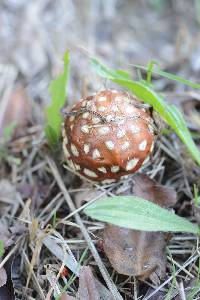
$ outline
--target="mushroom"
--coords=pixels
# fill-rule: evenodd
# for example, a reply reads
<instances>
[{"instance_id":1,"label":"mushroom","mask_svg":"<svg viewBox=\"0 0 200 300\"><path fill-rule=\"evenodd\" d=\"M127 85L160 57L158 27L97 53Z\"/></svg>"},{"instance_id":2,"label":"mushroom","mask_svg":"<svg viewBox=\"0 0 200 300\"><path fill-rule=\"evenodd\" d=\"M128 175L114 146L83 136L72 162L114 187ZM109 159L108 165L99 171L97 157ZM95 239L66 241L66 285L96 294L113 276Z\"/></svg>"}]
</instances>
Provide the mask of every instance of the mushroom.
<instances>
[{"instance_id":1,"label":"mushroom","mask_svg":"<svg viewBox=\"0 0 200 300\"><path fill-rule=\"evenodd\" d=\"M119 92L115 90L104 90L94 95L90 96L76 104L69 113L67 113L64 121L63 132L63 148L64 154L70 167L84 176L92 180L104 183L112 183L124 176L135 172L146 162L153 149L154 142L153 121L145 107L136 97L131 96L127 93Z\"/></svg>"}]
</instances>

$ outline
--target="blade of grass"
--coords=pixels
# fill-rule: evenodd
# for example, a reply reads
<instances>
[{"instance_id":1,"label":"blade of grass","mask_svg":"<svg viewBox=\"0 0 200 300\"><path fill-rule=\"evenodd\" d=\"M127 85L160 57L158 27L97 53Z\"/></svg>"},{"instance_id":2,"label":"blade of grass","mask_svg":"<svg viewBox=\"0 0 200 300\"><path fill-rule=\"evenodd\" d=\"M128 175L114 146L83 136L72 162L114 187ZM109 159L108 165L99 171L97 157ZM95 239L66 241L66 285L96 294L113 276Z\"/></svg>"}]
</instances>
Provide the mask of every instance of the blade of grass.
<instances>
[{"instance_id":1,"label":"blade of grass","mask_svg":"<svg viewBox=\"0 0 200 300\"><path fill-rule=\"evenodd\" d=\"M186 219L178 216L167 210L151 202L141 198L133 196L115 196L113 197L107 197L93 203L87 207L84 211L87 215L98 220L114 224L118 226L124 227L137 230L148 231L180 232L190 232L195 234L199 234L199 230L198 226L190 222Z\"/></svg>"},{"instance_id":2,"label":"blade of grass","mask_svg":"<svg viewBox=\"0 0 200 300\"><path fill-rule=\"evenodd\" d=\"M45 133L50 145L54 148L57 144L61 134L61 128L62 118L60 112L61 108L64 106L66 99L67 89L67 85L69 74L69 63L70 59L69 52L68 50L64 55L64 66L63 73L62 73L50 83L49 88L49 90L51 98L51 102L50 106L47 107L46 112L46 124Z\"/></svg>"},{"instance_id":3,"label":"blade of grass","mask_svg":"<svg viewBox=\"0 0 200 300\"><path fill-rule=\"evenodd\" d=\"M200 89L200 84L196 83L195 83L180 76L178 76L174 74L163 71L159 69L152 68L151 71L152 74L155 74L166 78L173 81L177 81L178 82L196 89ZM132 64L130 65L138 69L144 70L148 72L149 70L149 66L146 67L141 65L136 64ZM158 63L155 63L155 61L151 61L154 62L153 65L158 65Z\"/></svg>"},{"instance_id":4,"label":"blade of grass","mask_svg":"<svg viewBox=\"0 0 200 300\"><path fill-rule=\"evenodd\" d=\"M146 80L149 85L151 84L151 79L154 66L154 65L158 65L158 62L153 60L152 60L148 63L147 70L147 76Z\"/></svg>"},{"instance_id":5,"label":"blade of grass","mask_svg":"<svg viewBox=\"0 0 200 300\"><path fill-rule=\"evenodd\" d=\"M4 244L2 240L0 240L0 259L3 255L5 250L4 249Z\"/></svg>"},{"instance_id":6,"label":"blade of grass","mask_svg":"<svg viewBox=\"0 0 200 300\"><path fill-rule=\"evenodd\" d=\"M194 142L190 133L186 125L186 123L181 113L175 105L170 105L165 102L163 98L154 91L152 89L142 82L134 81L130 79L127 79L128 77L127 73L124 74L114 70L108 68L97 60L96 58L92 58L91 61L92 65L100 76L104 78L109 79L114 82L128 89L141 100L151 105L160 115L171 127L176 133L182 141L187 147L189 152L200 166L200 153Z\"/></svg>"}]
</instances>

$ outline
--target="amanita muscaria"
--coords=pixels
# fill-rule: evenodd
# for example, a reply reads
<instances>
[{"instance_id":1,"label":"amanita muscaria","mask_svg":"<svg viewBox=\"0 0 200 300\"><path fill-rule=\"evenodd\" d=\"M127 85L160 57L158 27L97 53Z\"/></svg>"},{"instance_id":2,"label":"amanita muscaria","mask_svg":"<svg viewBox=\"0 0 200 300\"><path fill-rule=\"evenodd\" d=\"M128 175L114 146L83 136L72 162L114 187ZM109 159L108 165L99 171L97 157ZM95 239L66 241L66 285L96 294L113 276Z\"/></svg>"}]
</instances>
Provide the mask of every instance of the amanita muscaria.
<instances>
[{"instance_id":1,"label":"amanita muscaria","mask_svg":"<svg viewBox=\"0 0 200 300\"><path fill-rule=\"evenodd\" d=\"M82 175L92 180L104 183L111 183L119 179L123 176L136 172L147 159L153 148L154 140L153 126L153 121L149 114L146 110L136 98L125 93L114 90L104 90L77 103L65 117L63 131L63 148L65 156L70 167L78 172Z\"/></svg>"}]
</instances>

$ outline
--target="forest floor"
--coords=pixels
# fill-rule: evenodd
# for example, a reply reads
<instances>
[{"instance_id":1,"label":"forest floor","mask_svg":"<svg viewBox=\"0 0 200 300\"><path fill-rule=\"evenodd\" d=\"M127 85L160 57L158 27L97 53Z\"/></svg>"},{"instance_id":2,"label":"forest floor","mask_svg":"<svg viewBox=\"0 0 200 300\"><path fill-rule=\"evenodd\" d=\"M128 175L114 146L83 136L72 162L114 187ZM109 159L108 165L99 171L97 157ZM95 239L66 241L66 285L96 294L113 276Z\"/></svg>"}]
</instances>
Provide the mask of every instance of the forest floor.
<instances>
[{"instance_id":1,"label":"forest floor","mask_svg":"<svg viewBox=\"0 0 200 300\"><path fill-rule=\"evenodd\" d=\"M158 61L162 69L182 76L195 82L199 82L200 64L200 47L198 1L124 1L116 0L104 1L75 0L44 1L4 0L0 4L0 18L2 22L0 33L0 52L1 56L0 73L0 163L0 240L3 240L3 251L0 243L0 299L55 299L63 291L62 300L79 298L87 300L110 299L153 299L196 300L200 298L199 238L192 234L180 233L172 234L167 246L166 274L159 284L152 283L148 278L141 282L137 277L118 274L111 266L103 250L102 243L103 222L91 220L82 211L88 203L106 195L117 194L134 182L134 174L125 180L106 186L95 185L81 178L65 167L64 156L61 150L55 158L47 144L44 133L45 109L49 102L48 86L51 80L62 69L62 57L65 50L70 49L71 56L70 75L67 106L70 107L83 97L106 88L120 88L99 78L90 67L86 52L98 57L111 67L122 69L131 69L134 78L137 74L131 64L146 64L153 59ZM194 198L198 199L198 189L200 189L200 169L191 158L185 147L176 135L170 129L168 135L158 136L151 161L141 171L162 186L173 188L177 194L177 201L174 207L176 214L196 223L200 218L198 209L194 210ZM197 145L200 150L200 95L199 91L154 75L153 80L156 91L160 92L168 102L177 105L181 110ZM79 271L79 265L86 266Z\"/></svg>"}]
</instances>

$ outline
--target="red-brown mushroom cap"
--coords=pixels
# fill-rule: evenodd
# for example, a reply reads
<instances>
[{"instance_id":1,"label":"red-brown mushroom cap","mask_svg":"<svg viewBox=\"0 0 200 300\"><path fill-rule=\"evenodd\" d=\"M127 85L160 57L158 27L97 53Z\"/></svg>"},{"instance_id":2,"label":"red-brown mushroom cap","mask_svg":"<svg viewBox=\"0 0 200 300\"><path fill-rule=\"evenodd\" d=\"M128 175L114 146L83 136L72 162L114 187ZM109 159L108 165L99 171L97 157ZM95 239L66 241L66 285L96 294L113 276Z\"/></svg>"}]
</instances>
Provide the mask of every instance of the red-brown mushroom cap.
<instances>
[{"instance_id":1,"label":"red-brown mushroom cap","mask_svg":"<svg viewBox=\"0 0 200 300\"><path fill-rule=\"evenodd\" d=\"M63 148L65 156L70 167L92 180L101 181L104 183L111 183L123 176L137 171L148 157L153 147L154 136L152 126L153 121L144 108L140 108L141 104L137 99L127 94L113 90L106 90L100 92L93 96L88 97L74 106L70 113L72 115L65 117L63 132Z\"/></svg>"}]
</instances>

